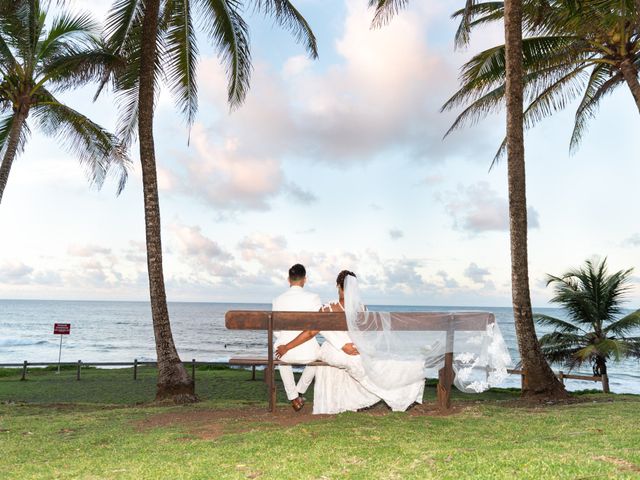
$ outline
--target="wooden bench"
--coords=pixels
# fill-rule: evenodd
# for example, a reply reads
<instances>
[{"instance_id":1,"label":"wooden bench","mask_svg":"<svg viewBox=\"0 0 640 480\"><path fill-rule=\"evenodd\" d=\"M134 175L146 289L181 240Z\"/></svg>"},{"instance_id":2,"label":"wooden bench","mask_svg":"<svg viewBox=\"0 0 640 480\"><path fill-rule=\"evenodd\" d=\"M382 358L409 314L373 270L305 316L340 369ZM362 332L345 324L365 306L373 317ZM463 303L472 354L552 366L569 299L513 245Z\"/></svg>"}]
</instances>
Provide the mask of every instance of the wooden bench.
<instances>
[{"instance_id":1,"label":"wooden bench","mask_svg":"<svg viewBox=\"0 0 640 480\"><path fill-rule=\"evenodd\" d=\"M344 312L292 312L235 310L226 312L225 317L226 328L236 330L267 330L267 358L249 357L232 357L228 363L238 365L266 365L265 377L268 386L270 411L275 412L276 396L274 366L287 363L274 359L274 331L289 330L298 331L303 330L344 331L348 330ZM451 408L450 392L454 377L453 366L453 348L455 331L485 331L487 321L496 322L493 314L482 312L466 313L461 318L452 313L430 312L403 312L394 314L395 321L390 322L393 330L413 331L439 331L446 332L446 343L447 347L443 367L438 371L437 400L440 409L447 410ZM315 362L311 365L327 365L322 362Z\"/></svg>"}]
</instances>

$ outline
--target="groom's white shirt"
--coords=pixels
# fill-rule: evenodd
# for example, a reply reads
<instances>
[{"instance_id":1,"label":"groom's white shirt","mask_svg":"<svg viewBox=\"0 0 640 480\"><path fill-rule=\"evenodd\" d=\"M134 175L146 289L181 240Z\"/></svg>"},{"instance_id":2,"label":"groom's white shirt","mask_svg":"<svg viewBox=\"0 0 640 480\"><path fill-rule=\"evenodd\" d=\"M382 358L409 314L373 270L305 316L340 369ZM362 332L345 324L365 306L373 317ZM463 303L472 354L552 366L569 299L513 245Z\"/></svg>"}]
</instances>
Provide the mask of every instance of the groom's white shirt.
<instances>
[{"instance_id":1,"label":"groom's white shirt","mask_svg":"<svg viewBox=\"0 0 640 480\"><path fill-rule=\"evenodd\" d=\"M320 298L317 294L305 291L302 287L296 286L291 286L288 290L273 300L272 307L272 311L296 311L317 312L321 309L322 305ZM296 351L296 357L317 359L319 345L314 338L293 349ZM297 337L302 331L276 331L274 334L276 338L276 345L285 344Z\"/></svg>"}]
</instances>

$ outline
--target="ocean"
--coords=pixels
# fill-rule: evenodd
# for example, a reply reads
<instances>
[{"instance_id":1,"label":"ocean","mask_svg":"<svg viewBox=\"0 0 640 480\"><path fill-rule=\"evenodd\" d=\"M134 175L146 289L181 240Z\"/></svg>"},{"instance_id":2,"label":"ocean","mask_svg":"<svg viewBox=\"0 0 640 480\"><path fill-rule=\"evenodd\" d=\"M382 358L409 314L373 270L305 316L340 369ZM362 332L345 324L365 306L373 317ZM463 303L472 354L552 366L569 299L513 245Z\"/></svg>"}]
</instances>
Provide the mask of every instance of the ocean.
<instances>
[{"instance_id":1,"label":"ocean","mask_svg":"<svg viewBox=\"0 0 640 480\"><path fill-rule=\"evenodd\" d=\"M155 361L155 351L149 303L144 302L0 300L0 363L41 362L57 362L60 337L53 334L53 323L71 323L71 334L63 337L62 362L107 362L132 361L136 358L140 361ZM266 350L266 332L228 331L224 325L224 313L229 310L270 310L270 304L222 303L169 303L169 310L174 338L181 358L185 361L225 361L233 355L263 354ZM515 364L519 359L516 343L512 309L503 307L411 306L369 305L370 310L388 311L492 311L496 317ZM608 364L611 390L617 393L640 393L640 360L629 359L618 363L612 361ZM567 389L601 388L600 384L585 381L567 380ZM537 308L534 312L565 318L563 310L552 308ZM512 374L503 386L520 386L520 377ZM573 373L593 374L587 367ZM540 334L547 332L543 329L539 329ZM554 366L556 371L562 368Z\"/></svg>"}]
</instances>

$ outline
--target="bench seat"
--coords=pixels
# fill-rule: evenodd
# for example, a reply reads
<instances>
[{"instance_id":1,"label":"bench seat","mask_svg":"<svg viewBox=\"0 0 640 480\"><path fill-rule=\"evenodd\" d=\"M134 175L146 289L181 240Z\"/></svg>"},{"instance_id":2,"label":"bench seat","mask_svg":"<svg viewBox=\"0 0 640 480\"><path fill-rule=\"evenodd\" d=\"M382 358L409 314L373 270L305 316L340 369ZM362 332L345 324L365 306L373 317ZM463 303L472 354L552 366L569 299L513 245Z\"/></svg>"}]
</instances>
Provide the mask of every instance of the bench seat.
<instances>
[{"instance_id":1,"label":"bench seat","mask_svg":"<svg viewBox=\"0 0 640 480\"><path fill-rule=\"evenodd\" d=\"M269 361L268 357L246 357L231 357L229 360L229 365L246 366L252 366L252 380L256 380L256 366L269 366ZM278 365L305 366L309 365L314 366L330 366L326 363L321 361L316 361L306 364L294 364L285 362L278 360L273 360L273 366ZM268 383L268 372L266 372L265 379Z\"/></svg>"}]
</instances>

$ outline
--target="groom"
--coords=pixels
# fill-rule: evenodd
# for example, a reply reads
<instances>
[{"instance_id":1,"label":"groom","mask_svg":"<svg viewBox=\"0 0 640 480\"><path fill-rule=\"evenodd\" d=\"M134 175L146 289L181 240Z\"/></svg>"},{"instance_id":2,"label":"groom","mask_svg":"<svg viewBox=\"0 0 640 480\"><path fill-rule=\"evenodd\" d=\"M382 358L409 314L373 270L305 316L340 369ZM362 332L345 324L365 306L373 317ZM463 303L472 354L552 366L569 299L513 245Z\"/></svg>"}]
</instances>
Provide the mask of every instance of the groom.
<instances>
[{"instance_id":1,"label":"groom","mask_svg":"<svg viewBox=\"0 0 640 480\"><path fill-rule=\"evenodd\" d=\"M289 270L288 282L290 286L289 290L273 300L272 311L301 311L316 312L320 310L322 306L319 295L304 291L303 288L306 282L306 268L300 264L295 264ZM299 411L304 405L304 398L300 395L305 393L314 378L316 367L306 366L297 385L294 378L292 367L288 365L278 365L280 375L288 398L294 410ZM297 364L305 364L318 360L320 353L320 347L318 341L314 338L290 350L280 358L282 361ZM299 335L301 331L278 331L274 332L276 339L274 349L281 345L285 345Z\"/></svg>"}]
</instances>

